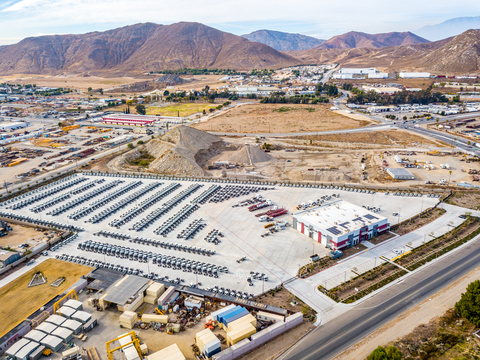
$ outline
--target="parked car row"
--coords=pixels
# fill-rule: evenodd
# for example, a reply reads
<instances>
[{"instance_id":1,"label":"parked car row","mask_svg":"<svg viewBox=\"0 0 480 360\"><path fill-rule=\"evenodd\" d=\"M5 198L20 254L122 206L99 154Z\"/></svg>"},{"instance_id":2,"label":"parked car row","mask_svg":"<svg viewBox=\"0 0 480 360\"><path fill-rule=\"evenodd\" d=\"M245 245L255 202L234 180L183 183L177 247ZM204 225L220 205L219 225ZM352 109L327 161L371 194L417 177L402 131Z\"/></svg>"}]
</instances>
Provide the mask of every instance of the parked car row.
<instances>
[{"instance_id":1,"label":"parked car row","mask_svg":"<svg viewBox=\"0 0 480 360\"><path fill-rule=\"evenodd\" d=\"M97 253L109 256L114 256L118 258L146 263L151 259L153 264L157 264L158 266L171 268L175 270L181 270L185 272L192 272L196 274L209 276L218 278L218 272L223 272L228 273L228 268L223 266L218 266L213 264L180 258L174 256L164 255L133 248L88 240L88 241L78 244L77 248L84 251Z\"/></svg>"},{"instance_id":2,"label":"parked car row","mask_svg":"<svg viewBox=\"0 0 480 360\"><path fill-rule=\"evenodd\" d=\"M115 233L102 230L97 233L93 235L100 236L109 237L120 240L129 241L129 242L144 245L164 248L170 250L182 251L197 254L206 256L210 256L216 254L216 251L192 246L173 243L157 240L138 237L133 238L128 235L119 233Z\"/></svg>"},{"instance_id":3,"label":"parked car row","mask_svg":"<svg viewBox=\"0 0 480 360\"><path fill-rule=\"evenodd\" d=\"M70 198L71 196L68 192L67 194L63 194L59 195L52 199L47 201L47 202L39 204L29 210L35 213L38 213L44 210L57 204L58 203Z\"/></svg>"},{"instance_id":4,"label":"parked car row","mask_svg":"<svg viewBox=\"0 0 480 360\"><path fill-rule=\"evenodd\" d=\"M73 234L62 241L56 244L50 248L50 251L55 251L57 250L61 247L65 245L66 245L74 240L79 236L77 235L79 234L75 233Z\"/></svg>"},{"instance_id":5,"label":"parked car row","mask_svg":"<svg viewBox=\"0 0 480 360\"><path fill-rule=\"evenodd\" d=\"M83 185L80 187L69 192L69 193L73 195L77 195L95 186L104 182L106 180L102 179L99 179L95 180Z\"/></svg>"},{"instance_id":6,"label":"parked car row","mask_svg":"<svg viewBox=\"0 0 480 360\"><path fill-rule=\"evenodd\" d=\"M56 229L71 231L76 231L78 232L86 230L77 226L67 224L63 224L58 222L43 220L27 216L19 215L10 213L0 212L0 216L11 219L23 222L31 223L32 224L39 225L51 228Z\"/></svg>"},{"instance_id":7,"label":"parked car row","mask_svg":"<svg viewBox=\"0 0 480 360\"><path fill-rule=\"evenodd\" d=\"M103 220L112 214L122 209L129 204L135 201L142 196L146 195L149 192L153 190L163 183L157 182L148 185L144 188L134 193L114 204L100 213L90 219L86 222L97 223Z\"/></svg>"},{"instance_id":8,"label":"parked car row","mask_svg":"<svg viewBox=\"0 0 480 360\"><path fill-rule=\"evenodd\" d=\"M255 294L249 294L245 292L235 291L237 290L221 287L216 286L213 288L206 288L207 291L211 291L212 292L229 296L232 296L241 299L248 300L253 298Z\"/></svg>"},{"instance_id":9,"label":"parked car row","mask_svg":"<svg viewBox=\"0 0 480 360\"><path fill-rule=\"evenodd\" d=\"M14 210L21 209L33 203L55 194L88 179L84 177L80 177L57 186L56 182L41 188L47 188L47 191L41 193L40 189L34 190L28 193L7 201L2 205L7 205L17 200L26 199L19 202L20 203L13 204L11 208ZM39 195L29 196L37 193Z\"/></svg>"},{"instance_id":10,"label":"parked car row","mask_svg":"<svg viewBox=\"0 0 480 360\"><path fill-rule=\"evenodd\" d=\"M273 190L274 188L261 187L257 186L235 185L228 185L219 190L215 194L209 201L215 203L222 202L229 199L245 195L249 195L251 193L255 193L262 190Z\"/></svg>"},{"instance_id":11,"label":"parked car row","mask_svg":"<svg viewBox=\"0 0 480 360\"><path fill-rule=\"evenodd\" d=\"M206 242L213 243L217 246L220 241L218 239L218 237L223 237L223 235L219 230L215 229L211 230L204 239Z\"/></svg>"},{"instance_id":12,"label":"parked car row","mask_svg":"<svg viewBox=\"0 0 480 360\"><path fill-rule=\"evenodd\" d=\"M72 209L77 206L98 196L103 193L108 191L124 182L120 180L116 180L106 184L88 193L76 198L72 201L65 204L53 210L47 214L54 216L60 215L61 214Z\"/></svg>"},{"instance_id":13,"label":"parked car row","mask_svg":"<svg viewBox=\"0 0 480 360\"><path fill-rule=\"evenodd\" d=\"M192 203L197 203L204 204L218 191L222 188L220 185L212 185L206 190L192 201Z\"/></svg>"},{"instance_id":14,"label":"parked car row","mask_svg":"<svg viewBox=\"0 0 480 360\"><path fill-rule=\"evenodd\" d=\"M199 204L188 204L182 208L179 212L172 217L167 220L159 227L154 231L155 234L165 236L176 228L187 218L196 210L199 208Z\"/></svg>"},{"instance_id":15,"label":"parked car row","mask_svg":"<svg viewBox=\"0 0 480 360\"><path fill-rule=\"evenodd\" d=\"M133 182L113 192L108 194L100 199L90 204L86 207L68 216L71 219L76 220L89 214L99 208L112 201L119 196L120 196L140 185L143 182L139 181L137 182ZM120 179L116 181L121 181Z\"/></svg>"},{"instance_id":16,"label":"parked car row","mask_svg":"<svg viewBox=\"0 0 480 360\"><path fill-rule=\"evenodd\" d=\"M161 208L155 210L145 217L140 220L132 226L129 230L140 231L147 227L153 222L161 216L166 213L179 204L186 198L199 189L202 185L195 184L190 186L185 190L178 194L174 197L163 204Z\"/></svg>"},{"instance_id":17,"label":"parked car row","mask_svg":"<svg viewBox=\"0 0 480 360\"><path fill-rule=\"evenodd\" d=\"M195 220L191 223L183 230L177 235L177 238L182 239L188 240L192 238L205 227L206 227L206 224L201 220L203 219L199 219Z\"/></svg>"},{"instance_id":18,"label":"parked car row","mask_svg":"<svg viewBox=\"0 0 480 360\"><path fill-rule=\"evenodd\" d=\"M181 186L179 183L173 183L162 189L147 199L143 201L137 206L131 209L125 213L121 215L119 219L115 219L108 224L113 227L119 228L144 211L174 191Z\"/></svg>"}]
</instances>

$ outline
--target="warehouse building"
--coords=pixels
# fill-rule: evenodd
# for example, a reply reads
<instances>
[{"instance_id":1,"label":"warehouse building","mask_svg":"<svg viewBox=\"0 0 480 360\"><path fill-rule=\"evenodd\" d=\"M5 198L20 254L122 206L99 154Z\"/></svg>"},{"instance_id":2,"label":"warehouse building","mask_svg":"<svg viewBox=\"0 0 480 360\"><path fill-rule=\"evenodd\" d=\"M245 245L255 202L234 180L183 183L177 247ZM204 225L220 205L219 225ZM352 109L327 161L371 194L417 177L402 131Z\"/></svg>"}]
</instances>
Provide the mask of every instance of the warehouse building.
<instances>
[{"instance_id":1,"label":"warehouse building","mask_svg":"<svg viewBox=\"0 0 480 360\"><path fill-rule=\"evenodd\" d=\"M0 123L0 130L16 130L28 127L31 124L27 122L11 122L9 123Z\"/></svg>"},{"instance_id":2,"label":"warehouse building","mask_svg":"<svg viewBox=\"0 0 480 360\"><path fill-rule=\"evenodd\" d=\"M155 116L143 115L117 114L119 115L106 115L102 117L103 123L113 125L136 126L145 126L152 125L156 122L160 120L160 118Z\"/></svg>"},{"instance_id":3,"label":"warehouse building","mask_svg":"<svg viewBox=\"0 0 480 360\"><path fill-rule=\"evenodd\" d=\"M299 231L325 246L334 250L336 250L356 245L362 242L387 231L389 228L388 218L382 216L377 213L373 213L359 206L340 200L329 204L297 213L293 217L293 227Z\"/></svg>"},{"instance_id":4,"label":"warehouse building","mask_svg":"<svg viewBox=\"0 0 480 360\"><path fill-rule=\"evenodd\" d=\"M385 168L386 172L394 179L403 180L414 180L415 176L407 170L403 168Z\"/></svg>"},{"instance_id":5,"label":"warehouse building","mask_svg":"<svg viewBox=\"0 0 480 360\"><path fill-rule=\"evenodd\" d=\"M6 267L7 266L13 263L21 258L21 257L20 253L12 251L2 250L4 251L0 251L0 268Z\"/></svg>"},{"instance_id":6,"label":"warehouse building","mask_svg":"<svg viewBox=\"0 0 480 360\"><path fill-rule=\"evenodd\" d=\"M430 77L430 73L424 72L400 72L399 75L400 78L428 78Z\"/></svg>"}]
</instances>

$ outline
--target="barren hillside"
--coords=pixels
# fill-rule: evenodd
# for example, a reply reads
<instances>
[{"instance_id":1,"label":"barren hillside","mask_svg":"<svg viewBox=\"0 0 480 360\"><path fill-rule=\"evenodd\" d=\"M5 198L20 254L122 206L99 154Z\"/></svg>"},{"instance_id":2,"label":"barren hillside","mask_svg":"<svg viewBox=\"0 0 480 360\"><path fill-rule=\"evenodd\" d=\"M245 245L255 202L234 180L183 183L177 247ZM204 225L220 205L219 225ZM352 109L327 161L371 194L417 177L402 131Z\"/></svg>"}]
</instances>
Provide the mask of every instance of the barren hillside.
<instances>
[{"instance_id":1,"label":"barren hillside","mask_svg":"<svg viewBox=\"0 0 480 360\"><path fill-rule=\"evenodd\" d=\"M64 73L107 73L111 75L122 76L133 73L184 68L232 68L236 69L271 68L286 66L299 63L297 59L259 43L197 23L182 22L170 25L161 25L150 23L132 25L104 32L96 32L79 35L61 35L26 38L17 44L0 47L0 73L5 74L26 73L24 74L47 73L55 74Z\"/></svg>"}]
</instances>

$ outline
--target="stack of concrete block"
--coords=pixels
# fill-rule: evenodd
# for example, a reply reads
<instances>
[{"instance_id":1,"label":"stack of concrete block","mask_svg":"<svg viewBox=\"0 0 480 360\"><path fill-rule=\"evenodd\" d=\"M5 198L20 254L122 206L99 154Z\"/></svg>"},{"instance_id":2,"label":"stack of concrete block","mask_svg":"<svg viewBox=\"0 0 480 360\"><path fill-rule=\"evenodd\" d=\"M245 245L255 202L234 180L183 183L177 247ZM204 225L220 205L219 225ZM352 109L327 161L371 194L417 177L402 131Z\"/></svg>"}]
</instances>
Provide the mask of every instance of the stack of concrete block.
<instances>
[{"instance_id":1,"label":"stack of concrete block","mask_svg":"<svg viewBox=\"0 0 480 360\"><path fill-rule=\"evenodd\" d=\"M175 292L175 287L171 286L170 285L160 297L157 302L158 305L163 305L167 304L169 299Z\"/></svg>"},{"instance_id":2,"label":"stack of concrete block","mask_svg":"<svg viewBox=\"0 0 480 360\"><path fill-rule=\"evenodd\" d=\"M148 287L146 291L146 295L143 299L145 303L152 304L157 304L158 299L165 291L165 287L164 285L160 283L154 282L153 284Z\"/></svg>"},{"instance_id":3,"label":"stack of concrete block","mask_svg":"<svg viewBox=\"0 0 480 360\"><path fill-rule=\"evenodd\" d=\"M125 311L119 318L120 322L120 325L124 327L124 328L133 329L133 327L138 321L138 317L136 312L129 311Z\"/></svg>"},{"instance_id":4,"label":"stack of concrete block","mask_svg":"<svg viewBox=\"0 0 480 360\"><path fill-rule=\"evenodd\" d=\"M167 324L169 320L169 319L168 315L164 315L148 314L143 314L142 317L142 322L147 323L151 323L151 322Z\"/></svg>"}]
</instances>

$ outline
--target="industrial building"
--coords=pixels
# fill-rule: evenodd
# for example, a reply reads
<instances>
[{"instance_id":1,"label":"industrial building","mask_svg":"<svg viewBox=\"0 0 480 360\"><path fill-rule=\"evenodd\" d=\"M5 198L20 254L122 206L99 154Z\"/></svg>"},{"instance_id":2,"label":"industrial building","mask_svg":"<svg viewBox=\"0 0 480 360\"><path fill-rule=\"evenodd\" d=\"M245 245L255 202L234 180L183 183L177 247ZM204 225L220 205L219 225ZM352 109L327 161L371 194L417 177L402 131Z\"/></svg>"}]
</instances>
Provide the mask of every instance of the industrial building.
<instances>
[{"instance_id":1,"label":"industrial building","mask_svg":"<svg viewBox=\"0 0 480 360\"><path fill-rule=\"evenodd\" d=\"M21 257L20 253L12 251L11 251L4 250L0 251L0 268L2 268L7 266L13 263L21 258Z\"/></svg>"},{"instance_id":2,"label":"industrial building","mask_svg":"<svg viewBox=\"0 0 480 360\"><path fill-rule=\"evenodd\" d=\"M385 168L386 172L394 179L403 180L414 180L415 176L407 170L403 168Z\"/></svg>"},{"instance_id":3,"label":"industrial building","mask_svg":"<svg viewBox=\"0 0 480 360\"><path fill-rule=\"evenodd\" d=\"M388 78L388 73L383 73L380 72L376 73L369 73L368 75L368 79L384 79Z\"/></svg>"},{"instance_id":4,"label":"industrial building","mask_svg":"<svg viewBox=\"0 0 480 360\"><path fill-rule=\"evenodd\" d=\"M25 122L17 122L1 123L0 121L0 130L16 130L28 127L30 124L31 123Z\"/></svg>"},{"instance_id":5,"label":"industrial building","mask_svg":"<svg viewBox=\"0 0 480 360\"><path fill-rule=\"evenodd\" d=\"M294 214L293 219L293 228L298 230L329 248L336 250L356 245L382 233L389 229L389 224L387 218L376 213L373 213L359 206L340 200L333 203L314 208Z\"/></svg>"},{"instance_id":6,"label":"industrial building","mask_svg":"<svg viewBox=\"0 0 480 360\"><path fill-rule=\"evenodd\" d=\"M399 75L400 78L405 78L403 79L410 78L428 78L430 77L430 73L424 72L400 72Z\"/></svg>"},{"instance_id":7,"label":"industrial building","mask_svg":"<svg viewBox=\"0 0 480 360\"><path fill-rule=\"evenodd\" d=\"M344 79L365 78L366 76L370 77L370 76L375 74L379 74L379 73L376 68L342 68L332 75L332 79ZM387 76L388 78L388 73Z\"/></svg>"},{"instance_id":8,"label":"industrial building","mask_svg":"<svg viewBox=\"0 0 480 360\"><path fill-rule=\"evenodd\" d=\"M103 123L108 124L114 125L135 126L143 126L152 125L156 122L160 120L160 118L155 116L143 115L117 114L119 115L106 115L102 117Z\"/></svg>"}]
</instances>

